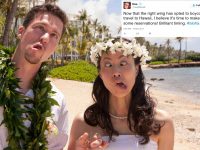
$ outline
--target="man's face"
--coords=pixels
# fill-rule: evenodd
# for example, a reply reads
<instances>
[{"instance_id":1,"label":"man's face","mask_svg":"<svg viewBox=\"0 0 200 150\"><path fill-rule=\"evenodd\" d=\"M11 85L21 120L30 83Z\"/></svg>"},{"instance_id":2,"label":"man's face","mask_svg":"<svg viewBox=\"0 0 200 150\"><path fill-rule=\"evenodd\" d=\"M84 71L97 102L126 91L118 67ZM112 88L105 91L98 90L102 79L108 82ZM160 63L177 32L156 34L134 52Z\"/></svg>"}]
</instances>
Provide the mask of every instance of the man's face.
<instances>
[{"instance_id":1,"label":"man's face","mask_svg":"<svg viewBox=\"0 0 200 150\"><path fill-rule=\"evenodd\" d=\"M33 21L29 24L27 28L21 27L19 28L20 38L19 48L27 62L34 64L40 63L47 60L50 56L55 50L58 44L61 37L63 28L63 24L61 20L57 17L51 14L47 13L40 13L38 14L37 14Z\"/></svg>"}]
</instances>

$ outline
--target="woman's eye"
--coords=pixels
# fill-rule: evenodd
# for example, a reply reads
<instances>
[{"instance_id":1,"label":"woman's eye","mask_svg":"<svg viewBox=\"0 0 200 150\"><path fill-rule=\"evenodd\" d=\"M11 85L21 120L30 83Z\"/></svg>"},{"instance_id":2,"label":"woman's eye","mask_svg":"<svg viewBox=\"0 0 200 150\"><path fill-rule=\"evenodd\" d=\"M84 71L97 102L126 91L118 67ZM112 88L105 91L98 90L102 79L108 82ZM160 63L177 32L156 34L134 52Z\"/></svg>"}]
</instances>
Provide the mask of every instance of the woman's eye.
<instances>
[{"instance_id":1,"label":"woman's eye","mask_svg":"<svg viewBox=\"0 0 200 150\"><path fill-rule=\"evenodd\" d=\"M109 63L106 63L105 66L106 67L110 67L113 66Z\"/></svg>"},{"instance_id":2,"label":"woman's eye","mask_svg":"<svg viewBox=\"0 0 200 150\"><path fill-rule=\"evenodd\" d=\"M119 64L122 66L124 66L128 64L126 63L128 62L124 61Z\"/></svg>"}]
</instances>

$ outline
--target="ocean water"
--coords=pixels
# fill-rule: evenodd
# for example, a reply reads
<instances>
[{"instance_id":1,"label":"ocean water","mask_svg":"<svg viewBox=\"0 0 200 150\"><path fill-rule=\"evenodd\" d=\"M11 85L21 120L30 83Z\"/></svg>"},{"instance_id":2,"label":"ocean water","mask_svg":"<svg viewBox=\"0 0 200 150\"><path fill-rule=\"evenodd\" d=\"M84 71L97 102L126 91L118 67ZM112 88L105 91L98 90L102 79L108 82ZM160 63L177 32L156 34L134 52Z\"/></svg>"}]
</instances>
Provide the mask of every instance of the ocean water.
<instances>
[{"instance_id":1,"label":"ocean water","mask_svg":"<svg viewBox=\"0 0 200 150\"><path fill-rule=\"evenodd\" d=\"M154 87L157 87L173 93L177 93L177 92L183 95L188 96L194 101L200 103L200 67L192 67L190 68L175 68L155 69L151 69L145 70L143 71L146 79L147 83L151 83Z\"/></svg>"}]
</instances>

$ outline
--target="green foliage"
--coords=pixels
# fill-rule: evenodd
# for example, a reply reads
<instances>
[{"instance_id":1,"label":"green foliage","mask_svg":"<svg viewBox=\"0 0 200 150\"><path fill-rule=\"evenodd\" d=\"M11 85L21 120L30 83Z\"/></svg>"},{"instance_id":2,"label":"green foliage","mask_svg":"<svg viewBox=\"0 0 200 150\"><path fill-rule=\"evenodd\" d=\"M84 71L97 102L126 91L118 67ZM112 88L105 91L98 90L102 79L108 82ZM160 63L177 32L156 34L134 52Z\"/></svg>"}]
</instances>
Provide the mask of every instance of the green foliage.
<instances>
[{"instance_id":1,"label":"green foliage","mask_svg":"<svg viewBox=\"0 0 200 150\"><path fill-rule=\"evenodd\" d=\"M155 57L155 60L158 61L165 61L166 60L166 56L164 55L159 55Z\"/></svg>"},{"instance_id":2,"label":"green foliage","mask_svg":"<svg viewBox=\"0 0 200 150\"><path fill-rule=\"evenodd\" d=\"M200 53L198 54L194 54L187 56L187 59L191 59L193 61L200 61Z\"/></svg>"},{"instance_id":3,"label":"green foliage","mask_svg":"<svg viewBox=\"0 0 200 150\"><path fill-rule=\"evenodd\" d=\"M64 79L71 80L81 81L86 82L93 82L95 79L98 73L97 74L97 70L95 66L85 61L75 61L71 62L65 66L56 68L50 71L50 76L52 77Z\"/></svg>"},{"instance_id":4,"label":"green foliage","mask_svg":"<svg viewBox=\"0 0 200 150\"><path fill-rule=\"evenodd\" d=\"M50 82L45 80L48 73L47 65L42 65L34 80L32 84L32 89L34 94L34 98L27 97L17 90L15 89L20 89L19 84L20 80L15 77L15 73L16 69L14 64L11 60L12 51L9 49L3 47L3 50L0 49L0 83L1 87L0 92L0 106L4 108L3 120L0 124L4 124L8 130L8 139L7 137L8 145L7 150L47 150L47 141L45 133L47 129L48 123L46 118L52 116L51 111L51 107L58 104L54 99L50 98L51 94L55 94L54 93L51 88L52 88ZM24 124L24 121L30 121L31 123L30 127L26 127ZM33 106L28 108L28 104ZM22 115L26 113L26 116Z\"/></svg>"},{"instance_id":5,"label":"green foliage","mask_svg":"<svg viewBox=\"0 0 200 150\"><path fill-rule=\"evenodd\" d=\"M168 61L152 61L148 64L153 65L157 65L164 64L168 64ZM180 63L191 62L193 61L189 59L185 59L187 60L180 60ZM179 62L178 61L178 59L171 59L173 60L170 60L169 64L170 62L170 64L175 63Z\"/></svg>"},{"instance_id":6,"label":"green foliage","mask_svg":"<svg viewBox=\"0 0 200 150\"><path fill-rule=\"evenodd\" d=\"M22 107L22 103L23 105L26 101L27 102L25 97L16 90L16 89L20 87L18 85L19 79L15 78L14 76L16 68L14 68L14 64L11 62L10 57L12 53L6 49L2 50L0 48L0 83L1 87L0 94L0 106L4 108L4 118L2 122L0 122L1 124L5 124L8 130L8 145L7 149L12 150L18 149L22 149L19 142L25 140L26 135L28 131L27 127L24 126L23 121L25 119L22 115L25 111Z\"/></svg>"},{"instance_id":7,"label":"green foliage","mask_svg":"<svg viewBox=\"0 0 200 150\"><path fill-rule=\"evenodd\" d=\"M50 83L50 81L46 80L47 75L49 70L45 63L43 64L37 74L32 84L33 94L34 92L34 98L30 100L33 105L34 106L32 108L28 108L28 117L31 122L31 124L29 128L28 136L26 138L26 148L27 150L31 150L35 149L36 150L45 150L49 149L47 147L48 143L46 137L45 132L48 128L48 121L45 119L50 117L54 114L51 113L51 107L55 105L59 105L56 100L50 97L56 92L52 91L52 87Z\"/></svg>"},{"instance_id":8,"label":"green foliage","mask_svg":"<svg viewBox=\"0 0 200 150\"><path fill-rule=\"evenodd\" d=\"M188 62L192 62L192 60L190 59L185 59L187 60L183 59L179 61L181 62L180 63ZM172 63L177 63L178 61L178 59L173 59L169 62Z\"/></svg>"},{"instance_id":9,"label":"green foliage","mask_svg":"<svg viewBox=\"0 0 200 150\"><path fill-rule=\"evenodd\" d=\"M15 48L13 47L6 47L2 45L0 45L0 50L5 51L7 53L12 54L14 52Z\"/></svg>"},{"instance_id":10,"label":"green foliage","mask_svg":"<svg viewBox=\"0 0 200 150\"><path fill-rule=\"evenodd\" d=\"M165 64L165 61L154 61L150 62L150 65L156 65Z\"/></svg>"}]
</instances>

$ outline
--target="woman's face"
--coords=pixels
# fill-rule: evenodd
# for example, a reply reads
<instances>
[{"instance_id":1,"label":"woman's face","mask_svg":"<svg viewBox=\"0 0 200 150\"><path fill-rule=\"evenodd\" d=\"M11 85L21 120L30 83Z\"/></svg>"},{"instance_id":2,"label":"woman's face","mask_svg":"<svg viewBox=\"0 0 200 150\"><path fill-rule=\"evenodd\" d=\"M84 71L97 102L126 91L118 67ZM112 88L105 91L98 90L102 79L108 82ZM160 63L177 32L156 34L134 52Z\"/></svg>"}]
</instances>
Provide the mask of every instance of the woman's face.
<instances>
[{"instance_id":1,"label":"woman's face","mask_svg":"<svg viewBox=\"0 0 200 150\"><path fill-rule=\"evenodd\" d=\"M125 2L124 5L124 9L129 9L129 7L130 7L128 2Z\"/></svg>"},{"instance_id":2,"label":"woman's face","mask_svg":"<svg viewBox=\"0 0 200 150\"><path fill-rule=\"evenodd\" d=\"M135 65L134 60L132 56L125 56L120 52L117 51L115 54L110 53L103 53L101 57L100 64L100 72L99 72L101 79L102 79L105 86L110 92L113 96L120 98L127 96L131 94L131 91L135 83L135 80L137 75L138 65Z\"/></svg>"}]
</instances>

